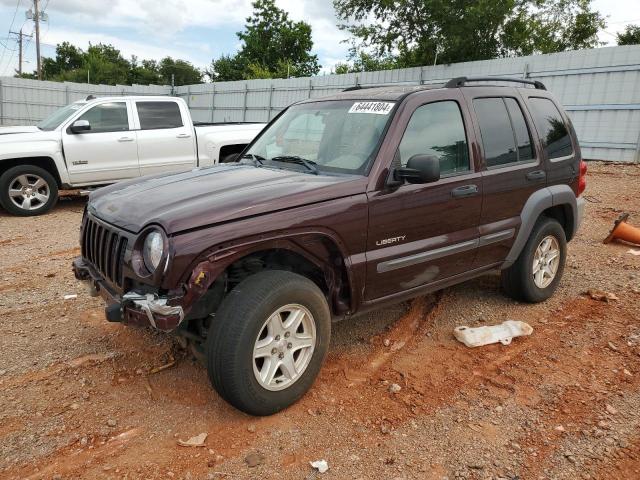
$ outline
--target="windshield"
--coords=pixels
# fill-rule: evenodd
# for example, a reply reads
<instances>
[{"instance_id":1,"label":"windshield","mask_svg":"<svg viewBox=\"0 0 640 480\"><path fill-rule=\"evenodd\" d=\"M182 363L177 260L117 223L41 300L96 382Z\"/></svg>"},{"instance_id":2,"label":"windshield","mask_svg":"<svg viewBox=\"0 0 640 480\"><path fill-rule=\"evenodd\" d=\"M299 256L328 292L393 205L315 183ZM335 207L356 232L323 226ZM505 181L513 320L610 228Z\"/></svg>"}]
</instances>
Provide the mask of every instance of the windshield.
<instances>
[{"instance_id":1,"label":"windshield","mask_svg":"<svg viewBox=\"0 0 640 480\"><path fill-rule=\"evenodd\" d=\"M61 124L77 111L83 107L86 103L81 102L77 102L59 109L54 112L49 116L40 122L37 126L39 129L48 131L53 130Z\"/></svg>"},{"instance_id":2,"label":"windshield","mask_svg":"<svg viewBox=\"0 0 640 480\"><path fill-rule=\"evenodd\" d=\"M248 157L259 160L262 165L270 165L284 168L301 169L310 173L327 173L366 174L386 125L389 120L394 103L387 102L344 101L340 100L301 104L291 107L271 125L266 130L247 152Z\"/></svg>"}]
</instances>

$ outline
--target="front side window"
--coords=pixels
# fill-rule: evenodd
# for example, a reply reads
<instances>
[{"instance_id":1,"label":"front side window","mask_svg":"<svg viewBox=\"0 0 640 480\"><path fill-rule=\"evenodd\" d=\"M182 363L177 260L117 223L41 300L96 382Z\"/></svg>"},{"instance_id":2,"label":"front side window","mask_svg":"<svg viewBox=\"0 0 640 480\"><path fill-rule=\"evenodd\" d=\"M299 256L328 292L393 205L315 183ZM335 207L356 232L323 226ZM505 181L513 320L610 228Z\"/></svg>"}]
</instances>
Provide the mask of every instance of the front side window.
<instances>
[{"instance_id":1,"label":"front side window","mask_svg":"<svg viewBox=\"0 0 640 480\"><path fill-rule=\"evenodd\" d=\"M375 154L382 135L388 122L392 115L393 102L371 102L347 100L330 101L307 103L292 106L264 131L247 152L247 156L255 156L263 165L298 170L309 170L300 164L305 162L321 173L366 174Z\"/></svg>"},{"instance_id":2,"label":"front side window","mask_svg":"<svg viewBox=\"0 0 640 480\"><path fill-rule=\"evenodd\" d=\"M81 120L85 120L89 122L91 128L90 133L99 133L125 131L129 130L129 126L126 102L111 102L97 105L92 108L80 116L76 121Z\"/></svg>"},{"instance_id":3,"label":"front side window","mask_svg":"<svg viewBox=\"0 0 640 480\"><path fill-rule=\"evenodd\" d=\"M455 101L442 101L428 104L418 107L413 114L408 124L399 147L401 165L405 166L411 157L419 154L436 156L440 161L441 175L453 174L470 170L468 147L463 120L459 106Z\"/></svg>"},{"instance_id":4,"label":"front side window","mask_svg":"<svg viewBox=\"0 0 640 480\"><path fill-rule=\"evenodd\" d=\"M141 130L163 129L178 128L183 126L183 122L178 104L172 101L159 102L147 101L136 102Z\"/></svg>"},{"instance_id":5,"label":"front side window","mask_svg":"<svg viewBox=\"0 0 640 480\"><path fill-rule=\"evenodd\" d=\"M570 136L567 128L557 108L550 99L538 97L530 98L530 102L535 123L537 127L548 158L551 159L568 156L573 153L573 149Z\"/></svg>"}]
</instances>

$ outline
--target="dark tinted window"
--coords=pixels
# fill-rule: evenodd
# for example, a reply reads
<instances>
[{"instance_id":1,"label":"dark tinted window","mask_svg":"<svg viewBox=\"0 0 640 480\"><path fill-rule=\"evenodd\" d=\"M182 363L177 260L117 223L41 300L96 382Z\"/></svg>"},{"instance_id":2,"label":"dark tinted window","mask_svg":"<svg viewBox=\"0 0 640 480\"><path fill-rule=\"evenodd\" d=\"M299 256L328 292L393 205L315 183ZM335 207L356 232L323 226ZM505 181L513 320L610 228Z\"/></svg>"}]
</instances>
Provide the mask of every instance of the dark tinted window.
<instances>
[{"instance_id":1,"label":"dark tinted window","mask_svg":"<svg viewBox=\"0 0 640 480\"><path fill-rule=\"evenodd\" d=\"M399 149L401 163L403 167L413 155L420 154L434 155L440 159L441 174L445 175L452 173L470 171L467 141L462 117L458 104L453 101L442 101L421 106L413 113L403 137Z\"/></svg>"},{"instance_id":2,"label":"dark tinted window","mask_svg":"<svg viewBox=\"0 0 640 480\"><path fill-rule=\"evenodd\" d=\"M503 165L510 163L517 162L518 158L515 143L514 135L505 103L502 98L484 98L474 100L474 107L478 120L480 128L486 163L488 168Z\"/></svg>"},{"instance_id":3,"label":"dark tinted window","mask_svg":"<svg viewBox=\"0 0 640 480\"><path fill-rule=\"evenodd\" d=\"M169 101L165 102L144 102L137 102L138 113L142 130L155 129L162 129L182 127L183 124L178 103Z\"/></svg>"},{"instance_id":4,"label":"dark tinted window","mask_svg":"<svg viewBox=\"0 0 640 480\"><path fill-rule=\"evenodd\" d=\"M87 120L91 127L90 133L98 133L124 131L129 130L126 102L112 102L110 103L104 103L96 106L87 111L76 120Z\"/></svg>"},{"instance_id":5,"label":"dark tinted window","mask_svg":"<svg viewBox=\"0 0 640 480\"><path fill-rule=\"evenodd\" d=\"M568 130L557 108L551 100L544 98L535 97L537 98L530 98L530 103L532 107L532 113L548 158L555 158L567 156L572 154L573 150Z\"/></svg>"},{"instance_id":6,"label":"dark tinted window","mask_svg":"<svg viewBox=\"0 0 640 480\"><path fill-rule=\"evenodd\" d=\"M521 109L517 101L513 98L505 98L505 102L510 116L517 143L518 159L520 161L532 160L534 156L531 138L530 134Z\"/></svg>"}]
</instances>

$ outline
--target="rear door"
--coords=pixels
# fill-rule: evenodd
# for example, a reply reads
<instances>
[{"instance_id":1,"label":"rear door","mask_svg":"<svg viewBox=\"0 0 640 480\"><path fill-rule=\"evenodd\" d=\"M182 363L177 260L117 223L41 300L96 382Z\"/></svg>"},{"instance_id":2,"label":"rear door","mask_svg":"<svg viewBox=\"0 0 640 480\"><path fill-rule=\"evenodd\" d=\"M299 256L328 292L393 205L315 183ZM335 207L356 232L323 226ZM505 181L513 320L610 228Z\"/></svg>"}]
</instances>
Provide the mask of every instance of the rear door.
<instances>
[{"instance_id":1,"label":"rear door","mask_svg":"<svg viewBox=\"0 0 640 480\"><path fill-rule=\"evenodd\" d=\"M464 100L458 90L444 90L417 96L409 101L407 106L395 121L401 125L384 141L395 143L394 150L388 150L394 158L395 165L405 165L410 157L417 154L435 155L440 159L441 180L428 184L405 184L369 193L369 229L367 251L367 276L365 299L370 300L418 288L471 270L477 248L482 189L481 174L477 172L468 135L469 119Z\"/></svg>"},{"instance_id":2,"label":"rear door","mask_svg":"<svg viewBox=\"0 0 640 480\"><path fill-rule=\"evenodd\" d=\"M141 175L186 171L197 165L196 142L188 111L185 106L171 99L165 100L137 100L135 104L137 128L137 134L138 153Z\"/></svg>"},{"instance_id":3,"label":"rear door","mask_svg":"<svg viewBox=\"0 0 640 480\"><path fill-rule=\"evenodd\" d=\"M138 176L139 174L137 146L130 101L106 101L94 105L72 121L62 131L63 148L71 183L79 185L94 183L108 183ZM80 133L73 133L69 128L70 124L79 120L85 120L89 122L91 130Z\"/></svg>"},{"instance_id":4,"label":"rear door","mask_svg":"<svg viewBox=\"0 0 640 480\"><path fill-rule=\"evenodd\" d=\"M464 93L475 116L475 126L482 154L483 170L483 203L480 221L480 244L475 263L476 268L504 261L514 241L521 222L521 212L528 198L536 191L546 186L546 171L534 139L531 120L523 106L522 99L515 89L504 87L494 88L466 88Z\"/></svg>"}]
</instances>

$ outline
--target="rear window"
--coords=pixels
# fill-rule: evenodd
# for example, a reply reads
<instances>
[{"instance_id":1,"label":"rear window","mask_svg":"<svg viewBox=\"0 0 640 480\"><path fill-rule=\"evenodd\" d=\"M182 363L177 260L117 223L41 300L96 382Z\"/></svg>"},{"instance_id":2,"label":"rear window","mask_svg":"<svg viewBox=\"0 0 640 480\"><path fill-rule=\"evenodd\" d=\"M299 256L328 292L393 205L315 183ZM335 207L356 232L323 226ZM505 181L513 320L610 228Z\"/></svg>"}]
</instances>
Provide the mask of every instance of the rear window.
<instances>
[{"instance_id":1,"label":"rear window","mask_svg":"<svg viewBox=\"0 0 640 480\"><path fill-rule=\"evenodd\" d=\"M535 123L540 135L546 153L549 159L559 158L571 155L573 151L571 140L567 127L562 118L558 109L552 101L546 98L536 97L532 97L530 102Z\"/></svg>"},{"instance_id":2,"label":"rear window","mask_svg":"<svg viewBox=\"0 0 640 480\"><path fill-rule=\"evenodd\" d=\"M183 123L179 107L176 102L160 102L145 101L136 103L141 127L142 130L161 129L166 129L182 127Z\"/></svg>"}]
</instances>

